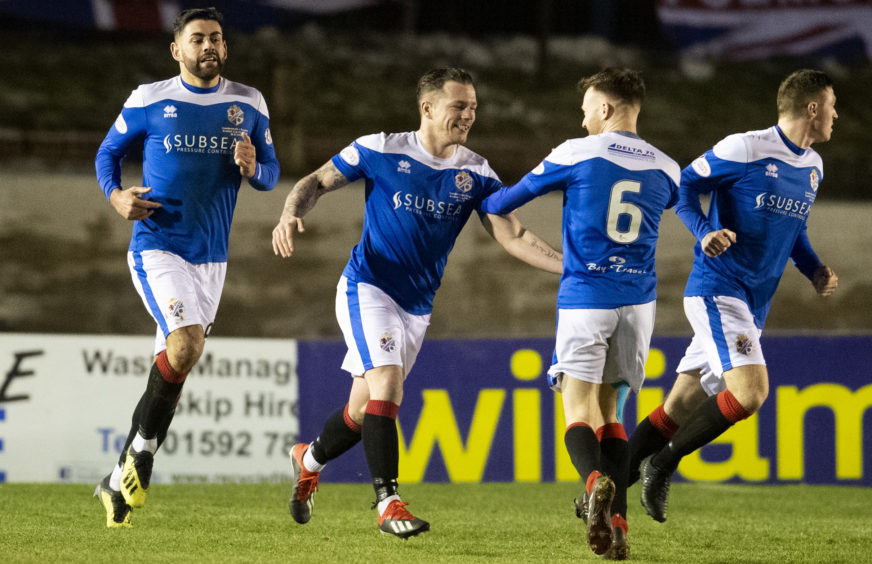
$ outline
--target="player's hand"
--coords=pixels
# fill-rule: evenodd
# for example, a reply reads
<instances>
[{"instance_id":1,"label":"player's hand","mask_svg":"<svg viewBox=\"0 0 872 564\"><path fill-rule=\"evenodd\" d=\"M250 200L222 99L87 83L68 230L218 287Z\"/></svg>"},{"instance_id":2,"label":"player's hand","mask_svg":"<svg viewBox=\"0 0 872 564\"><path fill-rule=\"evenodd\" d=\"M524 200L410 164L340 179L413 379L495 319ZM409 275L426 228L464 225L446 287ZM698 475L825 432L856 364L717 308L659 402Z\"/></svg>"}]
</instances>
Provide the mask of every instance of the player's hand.
<instances>
[{"instance_id":1,"label":"player's hand","mask_svg":"<svg viewBox=\"0 0 872 564\"><path fill-rule=\"evenodd\" d=\"M151 187L133 186L125 190L118 188L114 189L110 194L110 202L119 215L129 220L142 220L152 215L156 209L163 207L160 203L142 198L141 196L151 191Z\"/></svg>"},{"instance_id":2,"label":"player's hand","mask_svg":"<svg viewBox=\"0 0 872 564\"><path fill-rule=\"evenodd\" d=\"M736 242L736 234L728 229L721 229L709 233L704 236L701 242L701 246L704 253L708 256L713 258L718 256L728 249L732 244Z\"/></svg>"},{"instance_id":3,"label":"player's hand","mask_svg":"<svg viewBox=\"0 0 872 564\"><path fill-rule=\"evenodd\" d=\"M295 230L302 234L305 230L302 218L287 213L283 213L272 234L272 244L275 255L280 255L284 258L288 258L292 256L294 249L293 238Z\"/></svg>"},{"instance_id":4,"label":"player's hand","mask_svg":"<svg viewBox=\"0 0 872 564\"><path fill-rule=\"evenodd\" d=\"M247 133L243 131L242 139L237 141L234 152L234 163L239 166L240 174L246 178L250 178L254 176L256 172L256 150Z\"/></svg>"},{"instance_id":5,"label":"player's hand","mask_svg":"<svg viewBox=\"0 0 872 564\"><path fill-rule=\"evenodd\" d=\"M831 295L838 286L838 278L832 269L827 266L820 266L815 272L813 276L813 284L819 296L825 297Z\"/></svg>"}]
</instances>

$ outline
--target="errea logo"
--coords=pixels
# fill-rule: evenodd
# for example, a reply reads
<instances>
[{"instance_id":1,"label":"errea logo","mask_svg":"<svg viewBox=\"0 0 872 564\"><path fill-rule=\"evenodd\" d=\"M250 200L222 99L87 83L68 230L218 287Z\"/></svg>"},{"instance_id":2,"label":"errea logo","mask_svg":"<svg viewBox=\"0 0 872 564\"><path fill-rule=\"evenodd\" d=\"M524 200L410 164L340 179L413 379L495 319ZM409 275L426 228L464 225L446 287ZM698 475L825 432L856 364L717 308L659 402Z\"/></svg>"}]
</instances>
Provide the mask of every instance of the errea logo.
<instances>
[{"instance_id":1,"label":"errea logo","mask_svg":"<svg viewBox=\"0 0 872 564\"><path fill-rule=\"evenodd\" d=\"M778 178L778 167L774 163L770 163L766 165L766 170L765 174L767 177Z\"/></svg>"},{"instance_id":2,"label":"errea logo","mask_svg":"<svg viewBox=\"0 0 872 564\"><path fill-rule=\"evenodd\" d=\"M407 174L411 174L410 167L411 169L411 165L408 161L404 160L400 160L398 164L397 172L399 172Z\"/></svg>"},{"instance_id":3,"label":"errea logo","mask_svg":"<svg viewBox=\"0 0 872 564\"><path fill-rule=\"evenodd\" d=\"M164 110L164 118L176 118L178 117L177 113L177 109L174 105L170 104L165 106L163 110Z\"/></svg>"}]
</instances>

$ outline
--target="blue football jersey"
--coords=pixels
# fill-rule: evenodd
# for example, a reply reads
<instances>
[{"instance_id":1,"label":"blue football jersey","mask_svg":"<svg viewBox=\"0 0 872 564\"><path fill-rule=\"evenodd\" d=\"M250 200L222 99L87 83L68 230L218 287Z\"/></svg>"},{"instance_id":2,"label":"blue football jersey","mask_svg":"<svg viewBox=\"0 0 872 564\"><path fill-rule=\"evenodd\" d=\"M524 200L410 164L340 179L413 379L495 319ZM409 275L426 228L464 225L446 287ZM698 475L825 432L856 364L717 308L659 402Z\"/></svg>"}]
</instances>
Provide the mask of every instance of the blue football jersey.
<instances>
[{"instance_id":1,"label":"blue football jersey","mask_svg":"<svg viewBox=\"0 0 872 564\"><path fill-rule=\"evenodd\" d=\"M371 284L383 290L407 312L417 315L431 313L434 295L440 284L447 258L461 230L474 210L479 212L483 198L501 187L499 180L484 158L462 146L457 146L453 156L443 159L432 156L422 146L415 131L395 134L380 133L361 137L332 158L333 163L349 181L365 178L365 211L361 241L352 249L350 260L342 273L351 280Z\"/></svg>"},{"instance_id":2,"label":"blue football jersey","mask_svg":"<svg viewBox=\"0 0 872 564\"><path fill-rule=\"evenodd\" d=\"M248 183L257 190L272 190L278 181L279 167L269 130L269 115L262 94L253 88L221 78L215 88L201 89L187 84L178 76L164 81L142 85L133 91L100 147L95 162L99 184L108 198L114 188L121 188L121 162L134 140L143 142L143 186L153 189L142 197L163 204L149 218L135 221L130 246L130 251L163 250L175 253L191 263L226 262L230 227L242 177L233 158L236 143L245 131L256 148L257 165L255 174Z\"/></svg>"},{"instance_id":3,"label":"blue football jersey","mask_svg":"<svg viewBox=\"0 0 872 564\"><path fill-rule=\"evenodd\" d=\"M502 189L485 201L484 211L502 215L547 192L558 190L564 191L562 229L564 267L556 303L560 309L607 309L650 302L656 298L655 250L662 212L676 203L680 168L675 161L634 134L626 132L608 132L564 142L516 185Z\"/></svg>"},{"instance_id":4,"label":"blue football jersey","mask_svg":"<svg viewBox=\"0 0 872 564\"><path fill-rule=\"evenodd\" d=\"M776 125L767 129L728 136L682 171L679 202L676 213L699 241L710 231L726 228L736 232L736 243L718 257L710 258L703 253L699 242L695 245L693 266L685 291L686 296L730 296L745 300L758 326L762 330L774 293L790 256L803 273L810 278L821 264L808 242L806 227L807 218L823 177L821 157L811 148L802 149L791 142ZM708 215L702 212L699 196L711 193Z\"/></svg>"}]
</instances>

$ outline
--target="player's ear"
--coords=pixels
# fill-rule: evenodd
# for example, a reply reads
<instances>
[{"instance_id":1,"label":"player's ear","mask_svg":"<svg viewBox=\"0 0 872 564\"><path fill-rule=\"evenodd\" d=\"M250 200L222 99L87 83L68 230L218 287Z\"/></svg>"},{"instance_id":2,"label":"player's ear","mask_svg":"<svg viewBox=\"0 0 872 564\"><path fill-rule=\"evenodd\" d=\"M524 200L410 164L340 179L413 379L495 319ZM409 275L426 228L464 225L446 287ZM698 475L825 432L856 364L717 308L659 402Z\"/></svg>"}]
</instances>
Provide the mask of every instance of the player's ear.
<instances>
[{"instance_id":1,"label":"player's ear","mask_svg":"<svg viewBox=\"0 0 872 564\"><path fill-rule=\"evenodd\" d=\"M808 115L813 118L817 116L818 110L818 102L813 100L808 103L807 108Z\"/></svg>"},{"instance_id":2,"label":"player's ear","mask_svg":"<svg viewBox=\"0 0 872 564\"><path fill-rule=\"evenodd\" d=\"M174 60L179 62L183 62L183 60L180 46L176 42L172 42L170 46L171 54Z\"/></svg>"}]
</instances>

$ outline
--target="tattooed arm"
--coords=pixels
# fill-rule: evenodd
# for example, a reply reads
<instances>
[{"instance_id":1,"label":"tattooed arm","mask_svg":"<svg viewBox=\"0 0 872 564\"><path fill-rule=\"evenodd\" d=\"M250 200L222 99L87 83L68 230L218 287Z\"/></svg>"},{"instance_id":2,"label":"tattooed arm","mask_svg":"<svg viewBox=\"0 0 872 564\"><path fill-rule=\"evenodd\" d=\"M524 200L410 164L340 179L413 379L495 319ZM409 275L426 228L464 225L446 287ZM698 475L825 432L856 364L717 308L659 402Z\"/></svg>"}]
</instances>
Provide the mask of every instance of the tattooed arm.
<instances>
[{"instance_id":1,"label":"tattooed arm","mask_svg":"<svg viewBox=\"0 0 872 564\"><path fill-rule=\"evenodd\" d=\"M292 256L294 250L293 239L294 229L301 233L305 231L302 217L312 209L320 196L326 193L342 187L349 183L347 179L335 166L332 161L328 161L318 169L299 180L288 195L279 221L272 233L272 242L274 253L285 258Z\"/></svg>"},{"instance_id":2,"label":"tattooed arm","mask_svg":"<svg viewBox=\"0 0 872 564\"><path fill-rule=\"evenodd\" d=\"M555 250L539 237L522 226L520 222L513 213L503 215L487 214L482 217L482 222L485 228L492 237L504 247L509 254L531 265L546 271L562 275L563 266L562 261L562 253Z\"/></svg>"}]
</instances>

